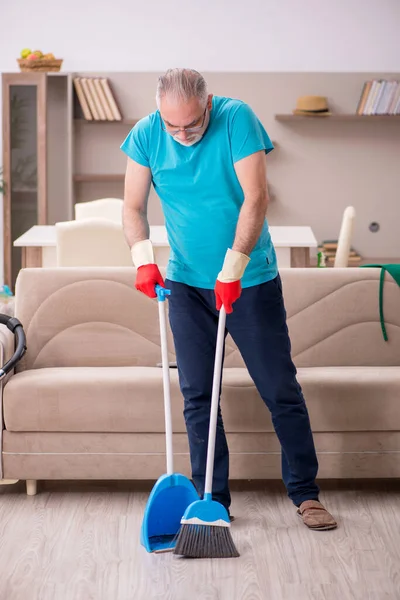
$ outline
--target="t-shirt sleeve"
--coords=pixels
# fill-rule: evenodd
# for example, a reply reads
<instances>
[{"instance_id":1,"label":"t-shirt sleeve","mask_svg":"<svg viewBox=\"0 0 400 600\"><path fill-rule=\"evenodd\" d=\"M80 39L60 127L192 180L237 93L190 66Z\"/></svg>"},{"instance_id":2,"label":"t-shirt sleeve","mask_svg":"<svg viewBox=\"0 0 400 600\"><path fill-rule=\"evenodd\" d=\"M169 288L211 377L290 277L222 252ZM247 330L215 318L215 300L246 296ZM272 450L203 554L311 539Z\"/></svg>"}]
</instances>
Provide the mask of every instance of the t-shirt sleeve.
<instances>
[{"instance_id":1,"label":"t-shirt sleeve","mask_svg":"<svg viewBox=\"0 0 400 600\"><path fill-rule=\"evenodd\" d=\"M249 105L243 103L238 108L233 115L231 125L231 150L234 163L256 152L264 150L267 155L274 147L268 135L263 126Z\"/></svg>"},{"instance_id":2,"label":"t-shirt sleeve","mask_svg":"<svg viewBox=\"0 0 400 600\"><path fill-rule=\"evenodd\" d=\"M123 152L130 158L141 165L146 167L150 167L149 154L149 138L148 119L143 119L137 123L129 133L120 147Z\"/></svg>"}]
</instances>

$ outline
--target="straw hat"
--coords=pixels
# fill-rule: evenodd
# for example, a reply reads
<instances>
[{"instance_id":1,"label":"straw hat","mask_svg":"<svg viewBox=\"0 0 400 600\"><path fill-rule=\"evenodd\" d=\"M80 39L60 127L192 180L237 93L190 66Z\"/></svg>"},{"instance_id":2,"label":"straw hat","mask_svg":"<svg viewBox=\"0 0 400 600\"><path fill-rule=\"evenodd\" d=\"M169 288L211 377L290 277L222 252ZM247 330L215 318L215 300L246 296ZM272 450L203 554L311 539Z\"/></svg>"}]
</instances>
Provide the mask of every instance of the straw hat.
<instances>
[{"instance_id":1,"label":"straw hat","mask_svg":"<svg viewBox=\"0 0 400 600\"><path fill-rule=\"evenodd\" d=\"M293 114L301 115L318 116L327 116L331 115L328 106L327 98L322 96L302 96L297 99L296 107L293 111Z\"/></svg>"}]
</instances>

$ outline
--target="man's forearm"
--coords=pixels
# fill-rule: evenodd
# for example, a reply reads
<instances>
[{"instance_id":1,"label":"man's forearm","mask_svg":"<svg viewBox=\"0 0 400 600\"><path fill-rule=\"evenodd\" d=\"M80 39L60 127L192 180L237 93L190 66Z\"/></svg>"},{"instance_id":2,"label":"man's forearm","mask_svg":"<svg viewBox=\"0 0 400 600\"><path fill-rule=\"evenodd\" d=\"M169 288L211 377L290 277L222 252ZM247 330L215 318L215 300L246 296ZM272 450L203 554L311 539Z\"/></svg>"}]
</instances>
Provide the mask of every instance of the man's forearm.
<instances>
[{"instance_id":1,"label":"man's forearm","mask_svg":"<svg viewBox=\"0 0 400 600\"><path fill-rule=\"evenodd\" d=\"M261 233L266 216L266 212L268 204L268 196L266 191L256 197L245 199L241 209L238 221L235 238L232 248L232 250L237 251L249 256L253 249Z\"/></svg>"},{"instance_id":2,"label":"man's forearm","mask_svg":"<svg viewBox=\"0 0 400 600\"><path fill-rule=\"evenodd\" d=\"M147 215L143 212L139 210L124 207L123 216L123 226L125 238L130 248L138 242L149 239L150 234L150 230Z\"/></svg>"}]
</instances>

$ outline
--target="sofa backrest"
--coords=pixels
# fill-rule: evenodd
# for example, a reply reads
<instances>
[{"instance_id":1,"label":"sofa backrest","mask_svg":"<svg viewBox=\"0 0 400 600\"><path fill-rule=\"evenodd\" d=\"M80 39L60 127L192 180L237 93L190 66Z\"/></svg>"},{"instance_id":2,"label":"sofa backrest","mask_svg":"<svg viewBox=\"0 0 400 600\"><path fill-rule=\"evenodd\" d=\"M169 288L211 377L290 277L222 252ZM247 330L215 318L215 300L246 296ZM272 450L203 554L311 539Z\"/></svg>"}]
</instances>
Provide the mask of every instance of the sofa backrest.
<instances>
[{"instance_id":1,"label":"sofa backrest","mask_svg":"<svg viewBox=\"0 0 400 600\"><path fill-rule=\"evenodd\" d=\"M160 362L158 311L157 304L134 289L135 268L99 268L80 268L24 269L19 274L16 287L16 316L22 321L27 337L27 352L17 370L48 367L137 365L153 366ZM384 294L384 314L389 341L383 340L379 319L379 268L312 269L287 269L281 272L293 357L297 367L314 366L400 365L400 289L389 275L385 275ZM243 366L243 362L232 340L227 338L225 367ZM169 331L170 359L174 359L172 336Z\"/></svg>"}]
</instances>

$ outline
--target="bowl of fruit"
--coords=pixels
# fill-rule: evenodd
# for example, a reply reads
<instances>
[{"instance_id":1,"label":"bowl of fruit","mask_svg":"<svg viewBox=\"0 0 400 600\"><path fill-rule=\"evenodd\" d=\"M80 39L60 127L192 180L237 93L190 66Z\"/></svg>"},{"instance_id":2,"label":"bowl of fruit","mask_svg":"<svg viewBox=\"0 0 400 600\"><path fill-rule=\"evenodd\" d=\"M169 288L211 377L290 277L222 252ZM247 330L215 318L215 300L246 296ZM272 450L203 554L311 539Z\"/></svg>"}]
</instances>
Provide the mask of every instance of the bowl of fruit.
<instances>
[{"instance_id":1,"label":"bowl of fruit","mask_svg":"<svg viewBox=\"0 0 400 600\"><path fill-rule=\"evenodd\" d=\"M61 59L56 59L52 53L43 54L40 50L31 51L30 49L26 48L21 51L20 57L17 61L21 71L30 72L56 72L60 71L63 60Z\"/></svg>"}]
</instances>

